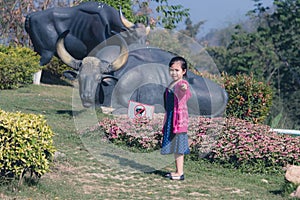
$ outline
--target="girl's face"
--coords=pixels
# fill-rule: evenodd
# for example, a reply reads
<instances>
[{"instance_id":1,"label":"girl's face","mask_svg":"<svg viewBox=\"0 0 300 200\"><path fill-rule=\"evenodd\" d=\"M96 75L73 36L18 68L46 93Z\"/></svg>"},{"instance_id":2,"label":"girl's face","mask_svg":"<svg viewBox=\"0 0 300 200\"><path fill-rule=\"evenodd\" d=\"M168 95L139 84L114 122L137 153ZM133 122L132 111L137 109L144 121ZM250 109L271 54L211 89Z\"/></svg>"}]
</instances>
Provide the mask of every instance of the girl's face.
<instances>
[{"instance_id":1,"label":"girl's face","mask_svg":"<svg viewBox=\"0 0 300 200\"><path fill-rule=\"evenodd\" d=\"M174 81L176 81L182 79L184 74L186 73L186 70L183 70L181 66L181 62L177 61L179 62L175 62L173 65L172 64L170 68L169 66L169 71L170 75Z\"/></svg>"}]
</instances>

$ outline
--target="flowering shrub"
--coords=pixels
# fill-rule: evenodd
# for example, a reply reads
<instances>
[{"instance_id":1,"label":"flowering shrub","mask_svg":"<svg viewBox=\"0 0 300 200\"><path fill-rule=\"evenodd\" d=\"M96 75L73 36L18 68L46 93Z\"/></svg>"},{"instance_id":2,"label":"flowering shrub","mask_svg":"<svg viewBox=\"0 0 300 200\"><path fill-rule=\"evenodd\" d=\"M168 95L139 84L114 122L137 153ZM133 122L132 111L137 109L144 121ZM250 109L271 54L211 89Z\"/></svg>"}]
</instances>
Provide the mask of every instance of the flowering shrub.
<instances>
[{"instance_id":1,"label":"flowering shrub","mask_svg":"<svg viewBox=\"0 0 300 200\"><path fill-rule=\"evenodd\" d=\"M262 82L256 81L252 74L248 75L244 74L239 74L235 76L230 76L226 74L223 74L223 79L226 90L228 94L228 103L226 109L226 115L229 117L233 117L246 120L255 123L263 123L268 115L272 104L272 90L271 86Z\"/></svg>"},{"instance_id":2,"label":"flowering shrub","mask_svg":"<svg viewBox=\"0 0 300 200\"><path fill-rule=\"evenodd\" d=\"M108 140L116 144L123 145L130 147L134 147L135 151L137 149L145 151L153 151L159 149L161 144L162 134L161 130L162 128L162 123L163 117L157 117L152 120L145 118L140 118L130 119L127 117L121 117L123 116L113 119L105 118L100 121L98 125L104 132Z\"/></svg>"},{"instance_id":3,"label":"flowering shrub","mask_svg":"<svg viewBox=\"0 0 300 200\"><path fill-rule=\"evenodd\" d=\"M193 72L202 77L207 78L215 82L225 89L228 94L228 101L226 109L226 117L233 117L249 121L253 123L263 123L266 119L269 114L272 105L272 101L273 95L272 88L269 84L259 81L254 78L253 74L248 75L246 74L240 74L233 76L231 76L226 73L222 73L221 77L217 74L213 74L205 72L200 72L193 70Z\"/></svg>"},{"instance_id":4,"label":"flowering shrub","mask_svg":"<svg viewBox=\"0 0 300 200\"><path fill-rule=\"evenodd\" d=\"M269 126L265 125L253 124L246 121L234 118L227 118L224 130L220 135L215 146L208 157L209 159L225 164L230 164L237 168L244 168L244 170L250 171L266 172L270 170L275 170L287 164L300 164L300 137L295 137L288 135L282 135L275 132L271 132Z\"/></svg>"},{"instance_id":5,"label":"flowering shrub","mask_svg":"<svg viewBox=\"0 0 300 200\"><path fill-rule=\"evenodd\" d=\"M278 134L270 131L270 127L266 125L256 124L243 120L235 118L216 118L190 117L189 130L188 132L190 149L193 156L205 158L211 161L235 167L244 171L267 172L271 170L276 170L288 164L300 164L300 137L295 137L288 135ZM160 115L151 120L143 118L135 119L130 119L126 117L104 118L99 122L98 127L103 130L107 139L112 142L118 145L125 145L135 151L152 151L160 149L162 140L162 132L163 116Z\"/></svg>"},{"instance_id":6,"label":"flowering shrub","mask_svg":"<svg viewBox=\"0 0 300 200\"><path fill-rule=\"evenodd\" d=\"M206 157L206 155L210 153L212 149L216 144L218 137L219 134L223 132L224 126L224 118L214 118L196 117L192 117L190 118L188 134L190 139L190 143L189 143L191 150L192 153L199 157Z\"/></svg>"}]
</instances>

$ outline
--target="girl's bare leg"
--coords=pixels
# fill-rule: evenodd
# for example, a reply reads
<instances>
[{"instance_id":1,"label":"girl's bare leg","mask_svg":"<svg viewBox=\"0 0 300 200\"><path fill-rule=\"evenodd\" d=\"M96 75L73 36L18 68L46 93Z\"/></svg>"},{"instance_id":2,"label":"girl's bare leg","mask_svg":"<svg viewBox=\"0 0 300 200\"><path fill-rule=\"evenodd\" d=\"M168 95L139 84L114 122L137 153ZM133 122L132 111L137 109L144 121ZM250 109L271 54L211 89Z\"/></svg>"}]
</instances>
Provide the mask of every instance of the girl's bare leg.
<instances>
[{"instance_id":1,"label":"girl's bare leg","mask_svg":"<svg viewBox=\"0 0 300 200\"><path fill-rule=\"evenodd\" d=\"M174 154L175 158L176 172L173 174L172 172L172 176L182 176L180 175L184 174L183 168L184 162L184 154Z\"/></svg>"}]
</instances>

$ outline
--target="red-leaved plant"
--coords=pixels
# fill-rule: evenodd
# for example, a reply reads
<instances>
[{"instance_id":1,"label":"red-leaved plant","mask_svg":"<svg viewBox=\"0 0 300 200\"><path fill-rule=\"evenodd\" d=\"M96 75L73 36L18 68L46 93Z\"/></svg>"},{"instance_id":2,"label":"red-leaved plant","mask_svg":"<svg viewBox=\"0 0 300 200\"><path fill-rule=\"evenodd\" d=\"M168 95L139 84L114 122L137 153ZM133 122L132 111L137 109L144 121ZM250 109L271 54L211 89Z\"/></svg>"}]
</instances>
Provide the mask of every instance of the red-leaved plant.
<instances>
[{"instance_id":1,"label":"red-leaved plant","mask_svg":"<svg viewBox=\"0 0 300 200\"><path fill-rule=\"evenodd\" d=\"M127 117L121 116L114 119L105 118L100 121L98 125L104 132L108 140L116 144L125 145L129 147L134 147L133 150L151 151L159 149L160 147L162 136L161 130L162 128L161 126L163 118L161 116L157 116L156 118L151 120L146 118L140 118L130 119Z\"/></svg>"},{"instance_id":2,"label":"red-leaved plant","mask_svg":"<svg viewBox=\"0 0 300 200\"><path fill-rule=\"evenodd\" d=\"M258 124L253 124L244 120L233 118L218 118L190 117L189 129L188 133L189 137L189 143L191 150L191 154L217 162L228 165L248 171L266 172L270 170L277 169L288 164L300 164L300 137L296 137L280 134L270 131L270 126ZM103 118L98 125L100 129L104 131L105 135L109 141L119 145L126 145L134 150L149 151L159 150L161 146L162 136L163 115L158 115L151 119L140 118L136 119L130 119L127 117Z\"/></svg>"},{"instance_id":3,"label":"red-leaved plant","mask_svg":"<svg viewBox=\"0 0 300 200\"><path fill-rule=\"evenodd\" d=\"M225 128L221 134L220 134L216 144L208 157L209 159L226 164L230 164L238 168L244 167L245 168L252 168L259 172L272 170L273 169L278 169L278 167L282 167L288 164L300 164L300 137L296 137L289 135L279 134L270 130L270 127L266 125L255 124L242 120L234 118L230 118L226 120Z\"/></svg>"}]
</instances>

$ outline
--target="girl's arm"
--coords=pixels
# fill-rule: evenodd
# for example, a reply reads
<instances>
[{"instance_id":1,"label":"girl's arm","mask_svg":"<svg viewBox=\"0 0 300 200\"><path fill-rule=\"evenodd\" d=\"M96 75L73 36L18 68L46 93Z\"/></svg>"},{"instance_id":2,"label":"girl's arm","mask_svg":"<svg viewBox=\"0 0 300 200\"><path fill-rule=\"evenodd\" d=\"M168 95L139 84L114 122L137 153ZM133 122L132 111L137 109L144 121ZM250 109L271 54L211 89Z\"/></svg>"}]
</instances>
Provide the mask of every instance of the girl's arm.
<instances>
[{"instance_id":1,"label":"girl's arm","mask_svg":"<svg viewBox=\"0 0 300 200\"><path fill-rule=\"evenodd\" d=\"M179 102L184 96L186 96L187 99L190 98L191 94L189 89L189 85L187 81L185 80L180 80L182 81L178 82L176 86L175 85L175 89L174 92Z\"/></svg>"}]
</instances>

